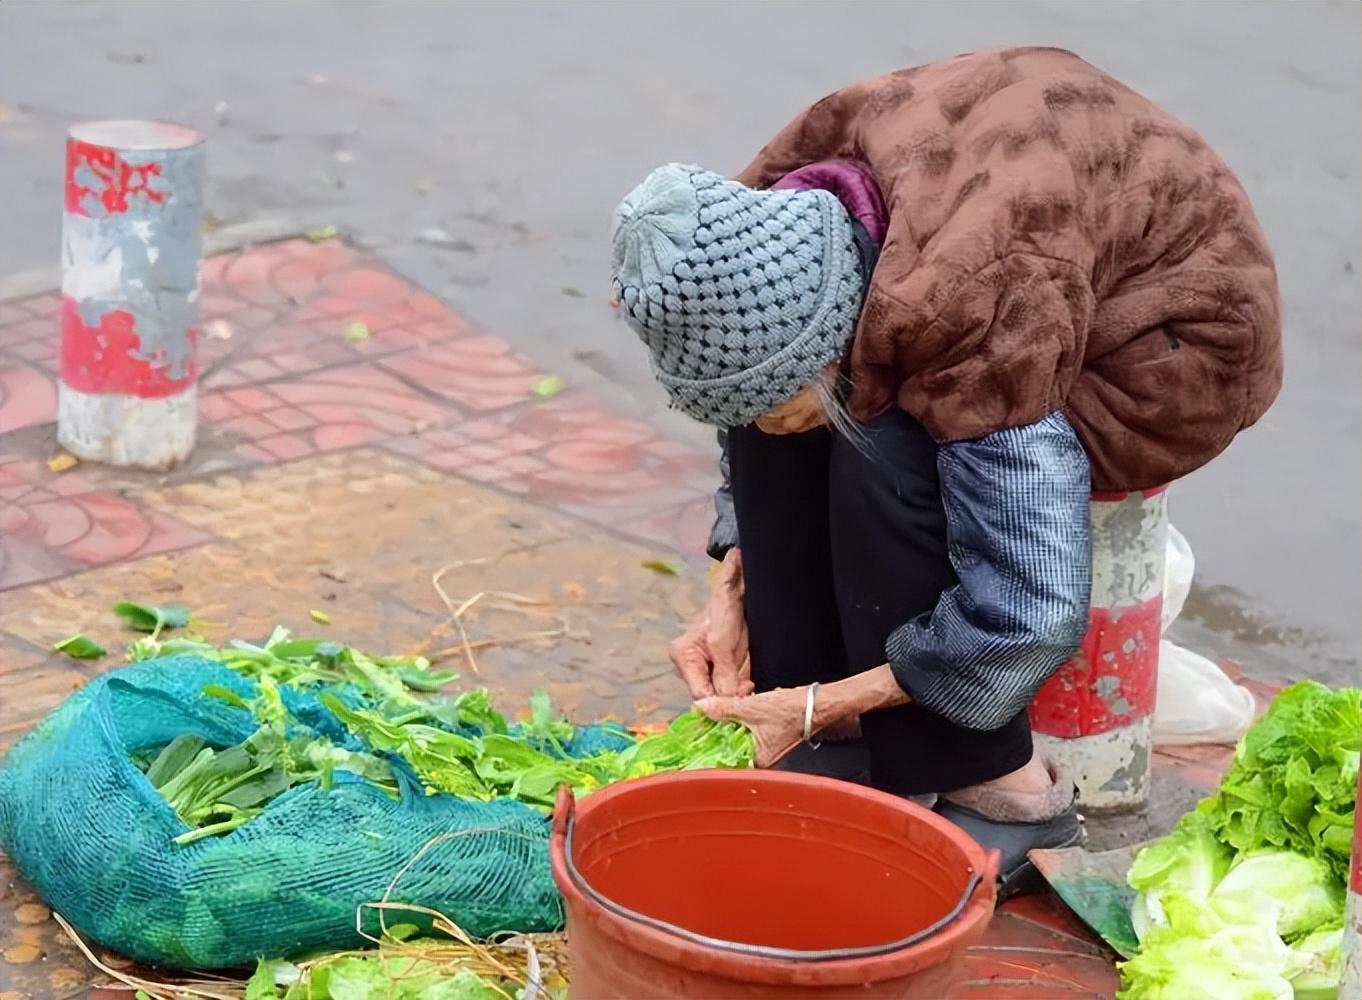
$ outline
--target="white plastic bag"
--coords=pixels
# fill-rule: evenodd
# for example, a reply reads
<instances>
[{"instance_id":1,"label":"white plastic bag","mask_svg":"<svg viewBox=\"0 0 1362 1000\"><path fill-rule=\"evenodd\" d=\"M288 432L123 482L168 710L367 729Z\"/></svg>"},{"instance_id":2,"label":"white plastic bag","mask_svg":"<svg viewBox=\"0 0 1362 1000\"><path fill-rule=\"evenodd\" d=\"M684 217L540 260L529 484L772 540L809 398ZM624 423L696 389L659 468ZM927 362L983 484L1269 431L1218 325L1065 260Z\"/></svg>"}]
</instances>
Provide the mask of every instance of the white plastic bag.
<instances>
[{"instance_id":1,"label":"white plastic bag","mask_svg":"<svg viewBox=\"0 0 1362 1000\"><path fill-rule=\"evenodd\" d=\"M1154 721L1154 741L1156 745L1180 745L1202 743L1235 743L1252 722L1257 709L1253 693L1236 684L1212 661L1196 653L1164 640L1160 645L1158 683Z\"/></svg>"},{"instance_id":2,"label":"white plastic bag","mask_svg":"<svg viewBox=\"0 0 1362 1000\"><path fill-rule=\"evenodd\" d=\"M1236 684L1211 660L1164 639L1160 644L1157 691L1154 718L1154 741L1156 745L1182 745L1200 743L1234 743L1250 725L1256 713L1256 703L1252 693ZM1162 619L1162 628L1165 633L1181 612L1190 590L1195 568L1195 559L1185 537L1169 524Z\"/></svg>"},{"instance_id":3,"label":"white plastic bag","mask_svg":"<svg viewBox=\"0 0 1362 1000\"><path fill-rule=\"evenodd\" d=\"M1187 539L1170 523L1167 528L1166 558L1161 625L1162 632L1166 633L1181 612L1189 595L1195 571L1195 559Z\"/></svg>"}]
</instances>

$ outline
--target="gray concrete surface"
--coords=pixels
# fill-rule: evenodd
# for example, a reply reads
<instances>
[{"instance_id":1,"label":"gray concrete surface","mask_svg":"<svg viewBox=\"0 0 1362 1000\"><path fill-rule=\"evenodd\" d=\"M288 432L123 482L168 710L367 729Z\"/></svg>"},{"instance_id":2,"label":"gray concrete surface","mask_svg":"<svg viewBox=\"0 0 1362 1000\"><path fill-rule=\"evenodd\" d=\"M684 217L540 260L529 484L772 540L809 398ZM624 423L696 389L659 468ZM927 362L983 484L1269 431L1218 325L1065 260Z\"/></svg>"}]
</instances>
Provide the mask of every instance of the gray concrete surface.
<instances>
[{"instance_id":1,"label":"gray concrete surface","mask_svg":"<svg viewBox=\"0 0 1362 1000\"><path fill-rule=\"evenodd\" d=\"M199 126L210 137L210 212L223 224L280 215L342 227L483 324L578 383L593 383L617 404L702 444L704 433L663 410L636 342L604 305L608 220L613 203L657 162L679 158L733 172L801 106L858 77L992 45L1041 43L1069 47L1158 100L1201 130L1240 174L1277 249L1286 308L1288 381L1277 407L1221 459L1176 488L1173 515L1199 557L1199 583L1181 633L1193 642L1237 655L1255 672L1356 679L1362 603L1359 281L1362 253L1359 153L1362 149L1362 5L1342 2L1180 2L654 3L297 3L8 1L0 12L0 275L57 262L64 127L86 117L164 116Z\"/></svg>"}]
</instances>

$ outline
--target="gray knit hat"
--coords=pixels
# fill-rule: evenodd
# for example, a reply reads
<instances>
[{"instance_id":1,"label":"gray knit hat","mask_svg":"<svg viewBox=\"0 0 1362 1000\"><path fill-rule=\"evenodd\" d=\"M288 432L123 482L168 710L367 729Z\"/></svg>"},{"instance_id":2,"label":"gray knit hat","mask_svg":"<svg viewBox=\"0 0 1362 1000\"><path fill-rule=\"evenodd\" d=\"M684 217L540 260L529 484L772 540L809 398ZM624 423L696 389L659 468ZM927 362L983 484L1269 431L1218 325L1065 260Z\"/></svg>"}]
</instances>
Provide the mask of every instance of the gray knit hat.
<instances>
[{"instance_id":1,"label":"gray knit hat","mask_svg":"<svg viewBox=\"0 0 1362 1000\"><path fill-rule=\"evenodd\" d=\"M830 191L758 191L694 166L670 164L656 170L619 204L614 216L612 268L614 293L623 303L628 320L650 350L655 374L671 396L672 405L699 421L723 427L745 426L813 383L823 368L843 355L853 333L862 298L862 267L850 216Z\"/></svg>"}]
</instances>

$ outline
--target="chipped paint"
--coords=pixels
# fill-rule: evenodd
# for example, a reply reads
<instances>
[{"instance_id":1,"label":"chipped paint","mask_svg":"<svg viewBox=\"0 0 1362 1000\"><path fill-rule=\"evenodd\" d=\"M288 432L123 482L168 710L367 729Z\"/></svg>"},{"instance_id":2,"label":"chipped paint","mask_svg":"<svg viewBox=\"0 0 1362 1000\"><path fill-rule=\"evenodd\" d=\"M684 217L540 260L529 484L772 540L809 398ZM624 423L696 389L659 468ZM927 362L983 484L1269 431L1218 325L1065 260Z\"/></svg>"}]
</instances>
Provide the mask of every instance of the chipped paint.
<instances>
[{"instance_id":1,"label":"chipped paint","mask_svg":"<svg viewBox=\"0 0 1362 1000\"><path fill-rule=\"evenodd\" d=\"M1147 800L1151 778L1152 716L1121 729L1077 738L1059 738L1037 733L1035 737L1038 752L1064 769L1079 788L1082 808L1094 812L1123 812L1140 807Z\"/></svg>"},{"instance_id":2,"label":"chipped paint","mask_svg":"<svg viewBox=\"0 0 1362 1000\"><path fill-rule=\"evenodd\" d=\"M178 394L156 399L114 394L89 394L62 384L58 396L59 438L61 445L74 455L98 455L98 461L118 466L142 468L159 471L171 468L192 453L197 427L197 391L193 384Z\"/></svg>"},{"instance_id":3,"label":"chipped paint","mask_svg":"<svg viewBox=\"0 0 1362 1000\"><path fill-rule=\"evenodd\" d=\"M59 440L82 459L164 468L187 456L193 441L196 416L192 407L154 404L191 391L196 380L197 311L205 146L193 131L166 123L107 122L74 126L68 144L66 199L62 244L63 290Z\"/></svg>"},{"instance_id":4,"label":"chipped paint","mask_svg":"<svg viewBox=\"0 0 1362 1000\"><path fill-rule=\"evenodd\" d=\"M1157 674L1167 530L1166 494L1161 490L1122 496L1094 496L1091 513L1093 543L1092 586L1089 626L1078 655L1058 671L1033 700L1030 715L1034 731L1056 757L1072 762L1085 803L1090 809L1138 807L1147 792Z\"/></svg>"}]
</instances>

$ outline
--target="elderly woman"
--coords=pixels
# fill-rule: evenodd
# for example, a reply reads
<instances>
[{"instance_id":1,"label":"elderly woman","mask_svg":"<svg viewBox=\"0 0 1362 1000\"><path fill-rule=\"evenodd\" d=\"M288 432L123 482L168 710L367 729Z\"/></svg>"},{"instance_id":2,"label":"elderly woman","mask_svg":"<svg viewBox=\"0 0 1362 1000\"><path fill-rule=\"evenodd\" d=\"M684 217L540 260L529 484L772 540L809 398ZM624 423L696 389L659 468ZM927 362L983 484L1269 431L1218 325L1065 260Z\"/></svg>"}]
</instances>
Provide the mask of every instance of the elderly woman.
<instances>
[{"instance_id":1,"label":"elderly woman","mask_svg":"<svg viewBox=\"0 0 1362 1000\"><path fill-rule=\"evenodd\" d=\"M613 232L613 291L676 408L720 429L724 477L710 552L719 561L707 614L672 646L674 665L704 712L751 726L762 763L839 774L903 796L932 796L936 810L1003 855L1003 894L1033 883L1026 852L1081 840L1072 784L1034 753L1026 708L1040 686L1077 651L1086 627L1090 580L1089 493L1160 486L1196 470L1263 415L1281 386L1280 318L1273 259L1243 189L1195 131L1073 54L1028 48L969 55L859 83L819 101L776 136L734 182L693 166L665 165L618 206Z\"/></svg>"}]
</instances>

